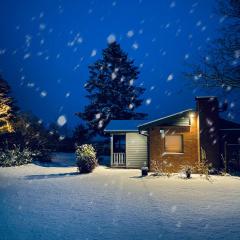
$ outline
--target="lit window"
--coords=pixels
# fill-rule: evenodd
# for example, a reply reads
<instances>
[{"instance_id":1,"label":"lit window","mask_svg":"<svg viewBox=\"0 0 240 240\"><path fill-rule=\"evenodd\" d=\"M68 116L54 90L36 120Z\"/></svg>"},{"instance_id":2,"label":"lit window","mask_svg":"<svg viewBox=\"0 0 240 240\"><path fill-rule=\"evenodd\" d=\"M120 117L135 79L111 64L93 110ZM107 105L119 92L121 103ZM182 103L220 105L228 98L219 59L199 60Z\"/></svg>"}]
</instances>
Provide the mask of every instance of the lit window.
<instances>
[{"instance_id":1,"label":"lit window","mask_svg":"<svg viewBox=\"0 0 240 240\"><path fill-rule=\"evenodd\" d=\"M166 135L165 138L165 152L172 153L183 153L183 136L181 135Z\"/></svg>"}]
</instances>

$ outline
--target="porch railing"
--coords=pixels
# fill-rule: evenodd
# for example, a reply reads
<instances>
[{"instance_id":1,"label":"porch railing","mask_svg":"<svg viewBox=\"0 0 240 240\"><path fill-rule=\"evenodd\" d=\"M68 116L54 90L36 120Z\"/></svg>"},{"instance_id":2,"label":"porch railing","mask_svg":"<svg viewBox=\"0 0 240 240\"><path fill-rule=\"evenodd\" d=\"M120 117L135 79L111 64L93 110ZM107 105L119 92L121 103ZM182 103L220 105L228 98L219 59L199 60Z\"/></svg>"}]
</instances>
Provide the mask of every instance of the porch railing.
<instances>
[{"instance_id":1,"label":"porch railing","mask_svg":"<svg viewBox=\"0 0 240 240\"><path fill-rule=\"evenodd\" d=\"M124 153L113 153L112 160L112 165L117 166L125 166L126 164L126 154Z\"/></svg>"}]
</instances>

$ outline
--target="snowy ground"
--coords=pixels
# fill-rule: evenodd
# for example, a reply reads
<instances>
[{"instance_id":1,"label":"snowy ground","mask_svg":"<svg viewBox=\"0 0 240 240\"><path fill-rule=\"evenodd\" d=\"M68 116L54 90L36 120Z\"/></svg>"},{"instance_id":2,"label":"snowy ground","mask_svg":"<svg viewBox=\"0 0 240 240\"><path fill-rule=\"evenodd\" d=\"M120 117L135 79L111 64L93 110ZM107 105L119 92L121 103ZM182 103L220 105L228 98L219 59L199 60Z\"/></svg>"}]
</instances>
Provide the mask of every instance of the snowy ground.
<instances>
[{"instance_id":1,"label":"snowy ground","mask_svg":"<svg viewBox=\"0 0 240 240\"><path fill-rule=\"evenodd\" d=\"M169 239L239 239L240 235L240 178L234 177L213 177L211 182L194 175L193 179L189 180L180 179L176 176L170 178L160 177L153 177L139 178L140 170L108 169L100 166L90 175L77 175L73 159L69 162L65 160L67 155L57 155L53 164L44 166L32 164L25 166L9 168L0 168L0 239L21 240L44 239L69 239L73 240L78 239L132 239Z\"/></svg>"}]
</instances>

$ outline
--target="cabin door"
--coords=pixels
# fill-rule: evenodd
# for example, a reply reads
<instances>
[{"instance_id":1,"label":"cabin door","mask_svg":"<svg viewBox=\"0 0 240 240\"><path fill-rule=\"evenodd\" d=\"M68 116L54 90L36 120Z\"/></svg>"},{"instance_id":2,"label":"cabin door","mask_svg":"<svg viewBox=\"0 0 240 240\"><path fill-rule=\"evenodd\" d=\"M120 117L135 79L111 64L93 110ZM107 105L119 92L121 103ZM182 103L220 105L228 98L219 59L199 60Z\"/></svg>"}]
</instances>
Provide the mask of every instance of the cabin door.
<instances>
[{"instance_id":1,"label":"cabin door","mask_svg":"<svg viewBox=\"0 0 240 240\"><path fill-rule=\"evenodd\" d=\"M112 151L113 149L112 156L112 166L126 167L126 135L124 134L114 134L113 137L113 146Z\"/></svg>"}]
</instances>

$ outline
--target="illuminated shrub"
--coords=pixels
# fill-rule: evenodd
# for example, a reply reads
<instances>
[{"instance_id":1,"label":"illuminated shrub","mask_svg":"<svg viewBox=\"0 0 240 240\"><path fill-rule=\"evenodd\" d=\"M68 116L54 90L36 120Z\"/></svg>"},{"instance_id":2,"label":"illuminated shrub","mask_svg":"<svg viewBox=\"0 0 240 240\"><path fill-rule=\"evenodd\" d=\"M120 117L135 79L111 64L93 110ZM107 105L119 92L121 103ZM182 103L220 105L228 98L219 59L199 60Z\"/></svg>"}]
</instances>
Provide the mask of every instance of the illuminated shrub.
<instances>
[{"instance_id":1,"label":"illuminated shrub","mask_svg":"<svg viewBox=\"0 0 240 240\"><path fill-rule=\"evenodd\" d=\"M98 163L97 164L96 152L93 146L88 144L83 144L85 145L77 146L76 151L77 165L80 173L88 173L92 172L97 165Z\"/></svg>"},{"instance_id":2,"label":"illuminated shrub","mask_svg":"<svg viewBox=\"0 0 240 240\"><path fill-rule=\"evenodd\" d=\"M26 164L31 163L33 158L32 156L32 152L28 149L27 148L21 149L17 146L13 146L15 147L12 149L8 149L6 150L1 152L0 159L0 166L2 167L6 167L17 166Z\"/></svg>"}]
</instances>

